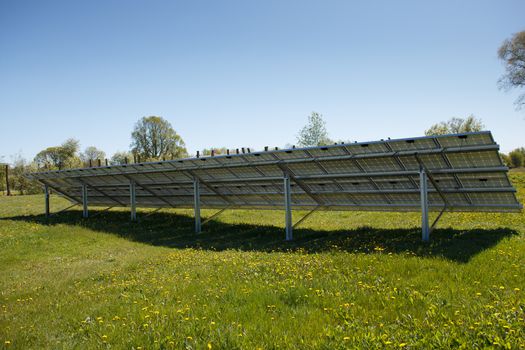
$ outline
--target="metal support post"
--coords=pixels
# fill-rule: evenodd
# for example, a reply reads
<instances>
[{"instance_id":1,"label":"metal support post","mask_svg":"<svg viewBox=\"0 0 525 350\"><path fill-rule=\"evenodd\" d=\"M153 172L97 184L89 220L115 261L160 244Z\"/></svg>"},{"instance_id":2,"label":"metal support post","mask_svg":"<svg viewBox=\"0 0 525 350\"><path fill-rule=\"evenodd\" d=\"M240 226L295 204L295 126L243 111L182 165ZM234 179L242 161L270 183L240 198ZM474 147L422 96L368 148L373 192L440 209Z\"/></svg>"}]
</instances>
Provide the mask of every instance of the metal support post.
<instances>
[{"instance_id":1,"label":"metal support post","mask_svg":"<svg viewBox=\"0 0 525 350\"><path fill-rule=\"evenodd\" d=\"M420 188L421 196L420 194L421 199L422 221L422 240L426 243L429 239L429 229L428 206L428 192L427 175L424 167L420 166Z\"/></svg>"},{"instance_id":2,"label":"metal support post","mask_svg":"<svg viewBox=\"0 0 525 350\"><path fill-rule=\"evenodd\" d=\"M46 185L44 185L45 204L45 217L48 218L49 218L50 214L50 202L49 191L49 187Z\"/></svg>"},{"instance_id":3,"label":"metal support post","mask_svg":"<svg viewBox=\"0 0 525 350\"><path fill-rule=\"evenodd\" d=\"M194 206L195 226L195 232L197 233L201 233L201 225L200 204L200 191L199 180L196 178L194 178Z\"/></svg>"},{"instance_id":4,"label":"metal support post","mask_svg":"<svg viewBox=\"0 0 525 350\"><path fill-rule=\"evenodd\" d=\"M290 176L285 172L284 180L284 184L285 214L286 236L286 241L289 241L293 239L293 227L292 222L291 199L291 191Z\"/></svg>"},{"instance_id":5,"label":"metal support post","mask_svg":"<svg viewBox=\"0 0 525 350\"><path fill-rule=\"evenodd\" d=\"M88 216L88 189L87 184L82 184L82 195L83 213L83 218L87 218Z\"/></svg>"},{"instance_id":6,"label":"metal support post","mask_svg":"<svg viewBox=\"0 0 525 350\"><path fill-rule=\"evenodd\" d=\"M135 221L137 220L136 211L136 185L134 181L130 180L129 186L130 192L130 207L131 221Z\"/></svg>"}]
</instances>

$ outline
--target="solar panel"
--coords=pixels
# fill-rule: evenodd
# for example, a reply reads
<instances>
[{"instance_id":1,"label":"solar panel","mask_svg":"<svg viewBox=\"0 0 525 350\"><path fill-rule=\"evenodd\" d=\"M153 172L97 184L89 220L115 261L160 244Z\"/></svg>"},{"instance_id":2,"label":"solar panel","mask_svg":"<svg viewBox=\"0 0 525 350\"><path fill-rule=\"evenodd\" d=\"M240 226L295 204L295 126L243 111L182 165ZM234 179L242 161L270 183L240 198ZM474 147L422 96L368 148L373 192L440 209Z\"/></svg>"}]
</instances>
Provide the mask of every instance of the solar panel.
<instances>
[{"instance_id":1,"label":"solar panel","mask_svg":"<svg viewBox=\"0 0 525 350\"><path fill-rule=\"evenodd\" d=\"M87 204L130 207L134 219L136 207L153 207L194 208L199 221L196 229L200 231L200 208L228 208L279 209L285 207L287 215L291 217L291 209L331 210L402 211L441 211L467 211L518 212L522 207L507 176L508 169L503 165L498 153L499 147L494 141L491 132L483 132L424 137L302 148L297 148L122 165L32 173L27 175L72 201L84 205L84 216L88 215ZM291 238L291 221L287 219L287 238ZM428 224L423 221L423 232Z\"/></svg>"}]
</instances>

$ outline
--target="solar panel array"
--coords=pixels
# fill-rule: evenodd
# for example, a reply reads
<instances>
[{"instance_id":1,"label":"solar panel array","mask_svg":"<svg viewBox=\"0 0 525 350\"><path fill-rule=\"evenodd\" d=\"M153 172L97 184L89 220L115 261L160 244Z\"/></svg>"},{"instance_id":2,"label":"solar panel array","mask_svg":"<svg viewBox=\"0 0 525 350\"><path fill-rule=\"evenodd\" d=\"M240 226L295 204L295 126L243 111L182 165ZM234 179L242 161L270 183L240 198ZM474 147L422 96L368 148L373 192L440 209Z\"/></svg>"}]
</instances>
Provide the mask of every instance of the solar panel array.
<instances>
[{"instance_id":1,"label":"solar panel array","mask_svg":"<svg viewBox=\"0 0 525 350\"><path fill-rule=\"evenodd\" d=\"M284 205L283 177L288 174L291 184L291 200L293 209L367 210L392 211L421 211L419 174L422 166L432 180L428 185L429 210L441 210L447 201L448 211L519 211L521 207L498 153L499 147L494 141L490 132L472 133L333 145L317 147L285 149L164 161L34 173L28 175L75 202L82 203L82 186L87 185L89 205L130 206L130 181L136 185L136 206L144 207L194 208L194 180L200 183L200 207L205 208L237 208L282 209Z\"/></svg>"}]
</instances>

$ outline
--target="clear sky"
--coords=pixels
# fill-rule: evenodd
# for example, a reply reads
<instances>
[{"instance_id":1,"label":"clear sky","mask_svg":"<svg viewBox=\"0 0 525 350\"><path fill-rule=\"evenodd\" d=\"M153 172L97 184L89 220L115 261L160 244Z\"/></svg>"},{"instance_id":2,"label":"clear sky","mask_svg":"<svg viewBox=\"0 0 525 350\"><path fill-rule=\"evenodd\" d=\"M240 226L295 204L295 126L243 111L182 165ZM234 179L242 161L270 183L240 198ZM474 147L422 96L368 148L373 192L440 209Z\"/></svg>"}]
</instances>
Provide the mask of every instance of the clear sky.
<instances>
[{"instance_id":1,"label":"clear sky","mask_svg":"<svg viewBox=\"0 0 525 350\"><path fill-rule=\"evenodd\" d=\"M290 1L282 0L194 1L131 1L127 0L53 1L0 0L0 156L9 161L16 152L30 159L42 148L59 144L71 137L79 139L83 148L94 145L110 154L129 148L131 131L136 121L143 116L159 115L167 119L184 139L191 154L205 147L248 147L281 146L292 143L312 110L324 114L330 136L334 139L366 141L388 138L420 136L431 124L454 117L465 117L471 113L482 119L505 151L525 145L525 112L515 112L513 102L519 91L507 93L498 89L497 82L504 70L496 51L504 39L525 28L525 4L524 0L419 1Z\"/></svg>"}]
</instances>

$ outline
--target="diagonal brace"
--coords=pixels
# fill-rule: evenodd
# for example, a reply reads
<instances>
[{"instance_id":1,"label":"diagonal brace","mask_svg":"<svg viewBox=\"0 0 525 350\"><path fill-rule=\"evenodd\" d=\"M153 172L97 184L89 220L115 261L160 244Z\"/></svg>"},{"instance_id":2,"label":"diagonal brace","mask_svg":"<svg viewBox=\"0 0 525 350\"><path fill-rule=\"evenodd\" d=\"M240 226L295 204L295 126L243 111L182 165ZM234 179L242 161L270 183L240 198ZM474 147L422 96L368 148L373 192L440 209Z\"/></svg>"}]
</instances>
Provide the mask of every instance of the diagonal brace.
<instances>
[{"instance_id":1,"label":"diagonal brace","mask_svg":"<svg viewBox=\"0 0 525 350\"><path fill-rule=\"evenodd\" d=\"M87 182L81 180L80 182L83 184L90 186L88 187L99 193L105 197L119 204L120 205L125 207L126 205L126 204L117 199L110 195L109 195L97 187Z\"/></svg>"},{"instance_id":2,"label":"diagonal brace","mask_svg":"<svg viewBox=\"0 0 525 350\"><path fill-rule=\"evenodd\" d=\"M60 214L78 205L79 205L79 203L75 203L55 213L53 213L49 215L50 217L53 216Z\"/></svg>"},{"instance_id":3,"label":"diagonal brace","mask_svg":"<svg viewBox=\"0 0 525 350\"><path fill-rule=\"evenodd\" d=\"M318 206L323 206L324 204L323 200L316 194L312 192L309 188L303 181L296 178L293 174L291 170L283 163L277 163L277 166L286 174L311 198L316 202Z\"/></svg>"},{"instance_id":4,"label":"diagonal brace","mask_svg":"<svg viewBox=\"0 0 525 350\"><path fill-rule=\"evenodd\" d=\"M322 208L323 206L318 205L313 209L311 210L296 222L292 227L295 228L299 225L315 212Z\"/></svg>"},{"instance_id":5,"label":"diagonal brace","mask_svg":"<svg viewBox=\"0 0 525 350\"><path fill-rule=\"evenodd\" d=\"M231 205L229 205L224 208L220 209L219 211L215 213L204 221L203 221L201 225L203 225L207 223L215 218L231 207Z\"/></svg>"},{"instance_id":6,"label":"diagonal brace","mask_svg":"<svg viewBox=\"0 0 525 350\"><path fill-rule=\"evenodd\" d=\"M214 188L191 170L184 170L189 174L200 183L207 187L209 190L218 196L229 204L229 206L234 205L234 202L229 198Z\"/></svg>"},{"instance_id":7,"label":"diagonal brace","mask_svg":"<svg viewBox=\"0 0 525 350\"><path fill-rule=\"evenodd\" d=\"M167 204L171 207L176 208L174 205L163 197L162 196L158 196L155 192L148 188L148 186L140 183L138 182L132 177L125 174L121 174L129 180L132 181L134 181L135 185L136 185L142 188L142 189L150 194L156 198L162 201Z\"/></svg>"}]
</instances>

